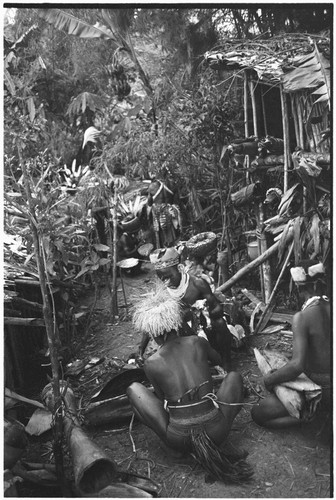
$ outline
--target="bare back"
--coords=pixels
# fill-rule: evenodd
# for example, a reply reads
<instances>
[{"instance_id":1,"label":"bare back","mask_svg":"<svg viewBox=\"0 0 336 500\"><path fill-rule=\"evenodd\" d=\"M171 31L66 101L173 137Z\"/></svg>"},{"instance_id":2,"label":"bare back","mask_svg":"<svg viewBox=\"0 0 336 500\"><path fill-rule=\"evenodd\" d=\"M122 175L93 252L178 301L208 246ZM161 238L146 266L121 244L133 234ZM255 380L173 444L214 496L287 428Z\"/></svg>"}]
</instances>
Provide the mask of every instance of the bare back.
<instances>
[{"instance_id":1,"label":"bare back","mask_svg":"<svg viewBox=\"0 0 336 500\"><path fill-rule=\"evenodd\" d=\"M188 391L207 381L200 389L198 396L201 397L212 390L212 381L208 360L217 365L219 360L218 355L211 347L207 341L196 336L190 336L188 337L177 337L169 340L152 356L145 363L145 371L147 376L152 383L156 393L161 399L165 399L171 402L177 401Z\"/></svg>"},{"instance_id":2,"label":"bare back","mask_svg":"<svg viewBox=\"0 0 336 500\"><path fill-rule=\"evenodd\" d=\"M308 340L307 362L305 371L319 373L330 373L330 303L322 301L319 304L308 307L305 311L301 312L301 320L307 334Z\"/></svg>"}]
</instances>

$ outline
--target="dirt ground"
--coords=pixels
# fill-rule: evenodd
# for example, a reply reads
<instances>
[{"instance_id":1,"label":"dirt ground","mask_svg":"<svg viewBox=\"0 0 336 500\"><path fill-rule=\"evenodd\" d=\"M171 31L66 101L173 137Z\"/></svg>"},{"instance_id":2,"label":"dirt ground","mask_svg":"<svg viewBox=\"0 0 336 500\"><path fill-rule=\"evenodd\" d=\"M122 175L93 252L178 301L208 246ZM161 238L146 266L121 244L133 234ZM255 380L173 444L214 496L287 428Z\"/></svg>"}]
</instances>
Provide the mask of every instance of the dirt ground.
<instances>
[{"instance_id":1,"label":"dirt ground","mask_svg":"<svg viewBox=\"0 0 336 500\"><path fill-rule=\"evenodd\" d=\"M178 457L163 445L157 436L141 423L135 420L130 432L129 422L88 428L87 432L98 445L115 460L121 470L128 470L149 477L160 485L160 497L171 498L325 498L333 496L331 489L331 470L332 434L326 422L327 415L323 413L313 422L299 428L273 431L258 427L252 420L250 414L251 405L265 394L261 381L261 377L251 347L263 348L267 345L291 353L291 341L279 332L250 338L248 342L249 346L233 353L233 367L243 375L246 394L244 406L234 422L229 438L230 443L237 448L248 450L247 461L254 467L254 476L250 482L242 485L229 485L210 479L192 457ZM110 315L111 298L107 286L100 286L95 302L92 294L81 301L89 306L96 302L86 336L81 339L76 349L76 359L99 357L103 362L85 371L74 384L76 394L86 400L95 393L105 380L133 355L140 339L139 334L132 327L130 315L125 317L126 313L121 285L119 282L118 293L120 317L116 323L112 323ZM149 264L144 264L142 273L134 277L125 276L123 280L128 304L132 304L132 297L147 292L155 278Z\"/></svg>"}]
</instances>

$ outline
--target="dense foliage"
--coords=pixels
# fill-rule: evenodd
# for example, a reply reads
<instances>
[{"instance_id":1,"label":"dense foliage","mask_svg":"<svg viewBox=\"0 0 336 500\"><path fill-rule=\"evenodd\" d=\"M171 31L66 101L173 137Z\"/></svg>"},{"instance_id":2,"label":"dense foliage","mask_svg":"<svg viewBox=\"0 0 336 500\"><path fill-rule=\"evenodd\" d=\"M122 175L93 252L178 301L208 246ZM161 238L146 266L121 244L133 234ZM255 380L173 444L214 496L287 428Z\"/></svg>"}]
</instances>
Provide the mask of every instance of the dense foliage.
<instances>
[{"instance_id":1,"label":"dense foliage","mask_svg":"<svg viewBox=\"0 0 336 500\"><path fill-rule=\"evenodd\" d=\"M184 222L186 233L210 227L221 232L224 221L224 208L232 187L240 179L231 177L220 161L222 146L243 135L242 84L238 77L222 81L202 65L202 55L224 37L248 39L262 35L269 37L280 32L301 31L316 32L328 26L331 7L327 5L315 6L279 6L239 9L226 8L101 9L15 9L14 22L5 26L5 83L4 104L5 188L21 195L24 206L24 192L17 183L21 175L17 149L20 144L23 157L29 168L33 185L42 179L52 183L59 182L58 191L65 199L57 206L62 218L61 207L70 206L74 201L82 207L82 217L86 218L88 210L103 197L112 195L106 188L113 174L145 179L152 175L179 179L177 187L186 218ZM100 185L97 196L87 197L85 186L67 203L69 191L61 190L60 167L71 164L82 144L84 130L91 125L100 130L101 156L95 159L89 182ZM78 36L67 35L71 21ZM46 158L42 172L37 166L41 157ZM51 195L45 193L43 203Z\"/></svg>"}]
</instances>

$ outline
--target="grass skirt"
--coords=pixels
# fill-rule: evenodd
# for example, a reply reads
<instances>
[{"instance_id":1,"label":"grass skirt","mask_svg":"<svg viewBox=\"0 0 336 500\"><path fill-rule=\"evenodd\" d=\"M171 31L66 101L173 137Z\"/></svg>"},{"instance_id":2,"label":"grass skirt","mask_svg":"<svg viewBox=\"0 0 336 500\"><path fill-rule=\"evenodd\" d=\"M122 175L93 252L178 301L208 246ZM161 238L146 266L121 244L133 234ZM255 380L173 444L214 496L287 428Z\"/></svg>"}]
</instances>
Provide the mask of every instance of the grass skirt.
<instances>
[{"instance_id":1,"label":"grass skirt","mask_svg":"<svg viewBox=\"0 0 336 500\"><path fill-rule=\"evenodd\" d=\"M227 454L212 441L207 434L206 431L197 429L198 430L191 430L192 455L209 474L219 480L229 483L238 483L247 481L253 476L253 470L251 466L247 464L245 460L231 457Z\"/></svg>"}]
</instances>

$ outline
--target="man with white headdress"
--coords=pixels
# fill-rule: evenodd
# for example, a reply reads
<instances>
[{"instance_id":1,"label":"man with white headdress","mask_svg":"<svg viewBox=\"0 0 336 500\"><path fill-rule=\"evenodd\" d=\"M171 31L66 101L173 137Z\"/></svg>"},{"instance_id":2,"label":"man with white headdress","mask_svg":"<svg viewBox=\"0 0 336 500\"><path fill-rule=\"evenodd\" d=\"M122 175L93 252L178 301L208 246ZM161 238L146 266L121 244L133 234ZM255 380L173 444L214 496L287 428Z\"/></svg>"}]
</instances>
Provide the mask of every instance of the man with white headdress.
<instances>
[{"instance_id":1,"label":"man with white headdress","mask_svg":"<svg viewBox=\"0 0 336 500\"><path fill-rule=\"evenodd\" d=\"M241 454L233 455L226 441L234 419L243 404L243 383L241 375L235 371L227 374L215 395L209 364L215 365L220 362L220 356L205 339L194 335L181 337L178 332L183 322L181 304L177 299L170 296L166 288L160 285L157 292L140 299L134 306L133 323L137 330L147 333L159 345L159 349L145 361L144 368L146 375L154 390L154 393L140 383L133 383L127 390L127 394L136 416L140 421L152 429L167 446L184 453L191 453L212 476L223 481L238 482L248 479L253 473Z\"/></svg>"},{"instance_id":2,"label":"man with white headdress","mask_svg":"<svg viewBox=\"0 0 336 500\"><path fill-rule=\"evenodd\" d=\"M303 303L301 310L294 315L292 324L293 336L293 352L291 360L284 366L276 370L271 370L264 378L264 383L267 390L273 391L274 386L294 380L302 373L308 376L310 380L322 388L322 405L326 408L330 408L331 368L331 360L330 337L331 333L330 314L330 303L328 297L322 294L325 285L324 280L325 270L323 264L315 261L302 261L297 267L291 268L291 276L298 288L299 296ZM252 418L259 425L274 429L281 428L302 423L302 419L298 419L290 415L284 406L273 392L273 393L252 408Z\"/></svg>"},{"instance_id":3,"label":"man with white headdress","mask_svg":"<svg viewBox=\"0 0 336 500\"><path fill-rule=\"evenodd\" d=\"M207 312L211 326L206 331L207 337L211 345L221 356L221 365L226 371L230 371L231 353L231 334L224 317L223 307L212 291L208 282L201 277L193 276L186 272L184 265L180 263L180 255L174 247L164 249L159 249L150 255L150 259L155 268L158 278L166 285L169 295L173 298L181 302L182 308L184 332L187 328L186 322L193 320L192 307L196 302L201 300L205 301ZM148 337L144 336L139 349L141 354L143 353Z\"/></svg>"}]
</instances>

